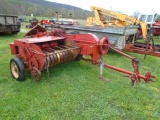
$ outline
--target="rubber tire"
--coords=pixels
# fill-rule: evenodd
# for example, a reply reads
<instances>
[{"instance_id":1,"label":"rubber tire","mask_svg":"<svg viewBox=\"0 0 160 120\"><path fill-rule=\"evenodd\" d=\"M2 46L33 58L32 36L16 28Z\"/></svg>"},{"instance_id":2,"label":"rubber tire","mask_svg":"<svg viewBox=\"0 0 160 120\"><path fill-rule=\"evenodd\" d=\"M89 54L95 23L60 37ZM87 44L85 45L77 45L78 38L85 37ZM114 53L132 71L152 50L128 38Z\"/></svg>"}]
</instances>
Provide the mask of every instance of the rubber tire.
<instances>
[{"instance_id":1,"label":"rubber tire","mask_svg":"<svg viewBox=\"0 0 160 120\"><path fill-rule=\"evenodd\" d=\"M16 57L14 59L13 57L10 61L10 68L12 76L18 81L24 81L25 79L25 66L21 59L20 59ZM18 78L15 78L15 77L12 72L11 67L11 65L13 62L17 65L19 72Z\"/></svg>"}]
</instances>

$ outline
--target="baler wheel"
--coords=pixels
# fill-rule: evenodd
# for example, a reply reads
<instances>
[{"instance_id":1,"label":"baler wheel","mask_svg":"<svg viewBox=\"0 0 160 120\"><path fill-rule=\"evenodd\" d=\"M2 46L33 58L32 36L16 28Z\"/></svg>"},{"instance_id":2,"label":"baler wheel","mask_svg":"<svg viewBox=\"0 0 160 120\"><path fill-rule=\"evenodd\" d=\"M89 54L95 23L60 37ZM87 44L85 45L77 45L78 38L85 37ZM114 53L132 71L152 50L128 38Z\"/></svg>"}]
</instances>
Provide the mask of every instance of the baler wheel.
<instances>
[{"instance_id":1,"label":"baler wheel","mask_svg":"<svg viewBox=\"0 0 160 120\"><path fill-rule=\"evenodd\" d=\"M16 57L14 58L12 58L10 62L10 69L13 77L18 81L24 81L25 79L25 66L23 62L21 62L23 61Z\"/></svg>"},{"instance_id":2,"label":"baler wheel","mask_svg":"<svg viewBox=\"0 0 160 120\"><path fill-rule=\"evenodd\" d=\"M33 79L37 82L39 82L40 81L42 76L41 75L41 71L39 70L35 67L33 67L31 71L31 75Z\"/></svg>"}]
</instances>

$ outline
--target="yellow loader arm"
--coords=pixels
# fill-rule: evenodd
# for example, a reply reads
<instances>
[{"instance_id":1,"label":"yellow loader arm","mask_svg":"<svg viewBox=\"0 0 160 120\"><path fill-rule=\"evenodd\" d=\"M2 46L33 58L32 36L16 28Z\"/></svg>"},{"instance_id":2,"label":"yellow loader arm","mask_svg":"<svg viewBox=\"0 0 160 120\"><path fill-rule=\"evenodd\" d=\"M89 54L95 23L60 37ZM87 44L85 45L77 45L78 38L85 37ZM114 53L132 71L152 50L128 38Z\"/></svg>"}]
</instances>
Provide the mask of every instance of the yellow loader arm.
<instances>
[{"instance_id":1,"label":"yellow loader arm","mask_svg":"<svg viewBox=\"0 0 160 120\"><path fill-rule=\"evenodd\" d=\"M87 26L96 25L98 25L104 27L116 26L120 27L121 26L126 26L131 24L134 25L140 25L142 30L143 35L143 39L146 39L147 37L148 32L148 28L147 23L144 22L134 17L129 16L125 14L120 13L113 11L97 7L93 6L91 6L91 10L95 12L94 13L95 17L88 17L86 23ZM106 21L106 17L111 18L107 20Z\"/></svg>"}]
</instances>

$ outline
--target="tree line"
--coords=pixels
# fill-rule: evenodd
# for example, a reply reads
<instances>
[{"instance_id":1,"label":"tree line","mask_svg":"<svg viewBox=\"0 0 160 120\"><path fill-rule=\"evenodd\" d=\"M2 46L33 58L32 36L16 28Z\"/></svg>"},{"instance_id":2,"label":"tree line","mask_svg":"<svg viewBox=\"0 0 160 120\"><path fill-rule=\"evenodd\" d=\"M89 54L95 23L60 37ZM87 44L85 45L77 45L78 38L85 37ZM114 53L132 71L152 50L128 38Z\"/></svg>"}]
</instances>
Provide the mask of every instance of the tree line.
<instances>
[{"instance_id":1,"label":"tree line","mask_svg":"<svg viewBox=\"0 0 160 120\"><path fill-rule=\"evenodd\" d=\"M44 0L1 0L0 5L0 14L8 14L13 15L26 16L30 16L32 13L35 16L49 17L53 17L55 15L52 13L59 13L57 14L62 15L63 18L70 18L81 19L85 19L89 16L93 16L93 13L91 11L87 11L73 6L61 4L53 2L49 2Z\"/></svg>"}]
</instances>

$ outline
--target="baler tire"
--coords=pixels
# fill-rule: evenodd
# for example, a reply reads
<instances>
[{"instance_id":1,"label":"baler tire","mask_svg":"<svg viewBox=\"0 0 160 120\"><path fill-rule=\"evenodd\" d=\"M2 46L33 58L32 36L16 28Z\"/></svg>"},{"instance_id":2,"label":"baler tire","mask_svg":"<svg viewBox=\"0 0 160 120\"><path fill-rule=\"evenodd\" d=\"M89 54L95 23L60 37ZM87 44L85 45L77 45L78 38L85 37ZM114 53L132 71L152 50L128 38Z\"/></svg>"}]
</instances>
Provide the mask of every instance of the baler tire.
<instances>
[{"instance_id":1,"label":"baler tire","mask_svg":"<svg viewBox=\"0 0 160 120\"><path fill-rule=\"evenodd\" d=\"M12 76L18 81L24 81L25 79L25 66L23 62L21 62L23 61L16 57L14 58L12 58L10 62L10 68Z\"/></svg>"}]
</instances>

